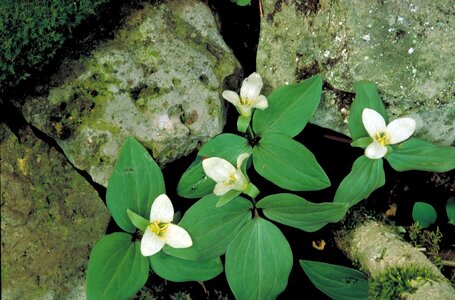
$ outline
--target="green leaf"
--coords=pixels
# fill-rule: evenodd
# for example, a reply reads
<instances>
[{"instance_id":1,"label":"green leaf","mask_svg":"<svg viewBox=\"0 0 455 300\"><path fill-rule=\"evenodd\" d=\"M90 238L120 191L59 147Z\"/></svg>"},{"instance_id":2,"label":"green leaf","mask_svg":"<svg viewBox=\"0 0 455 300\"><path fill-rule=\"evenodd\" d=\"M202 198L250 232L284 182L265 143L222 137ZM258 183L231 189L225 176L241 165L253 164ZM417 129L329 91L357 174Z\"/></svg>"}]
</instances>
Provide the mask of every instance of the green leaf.
<instances>
[{"instance_id":1,"label":"green leaf","mask_svg":"<svg viewBox=\"0 0 455 300\"><path fill-rule=\"evenodd\" d=\"M397 171L418 170L423 171L446 172L455 169L455 147L445 146L441 146L430 143L417 138L412 138L397 145L392 145L393 151L390 155L385 157L392 167Z\"/></svg>"},{"instance_id":2,"label":"green leaf","mask_svg":"<svg viewBox=\"0 0 455 300\"><path fill-rule=\"evenodd\" d=\"M247 140L240 136L226 133L218 135L202 146L197 157L193 163L185 172L178 183L177 190L178 195L187 198L199 198L204 196L213 192L215 182L206 175L202 166L202 159L210 157L219 157L227 160L235 166L237 158L241 153L252 153L252 149Z\"/></svg>"},{"instance_id":3,"label":"green leaf","mask_svg":"<svg viewBox=\"0 0 455 300\"><path fill-rule=\"evenodd\" d=\"M237 197L241 194L241 192L234 190L230 190L225 194L219 197L218 202L217 200L216 206L217 208L222 206L228 203L232 200Z\"/></svg>"},{"instance_id":4,"label":"green leaf","mask_svg":"<svg viewBox=\"0 0 455 300\"><path fill-rule=\"evenodd\" d=\"M250 4L251 2L251 0L230 0L240 6L245 6Z\"/></svg>"},{"instance_id":5,"label":"green leaf","mask_svg":"<svg viewBox=\"0 0 455 300\"><path fill-rule=\"evenodd\" d=\"M282 188L295 191L320 190L330 186L330 181L324 171L318 163L314 155L303 145L287 136L280 134L268 134L263 136L258 145L253 148L253 162L255 170L262 176L273 183Z\"/></svg>"},{"instance_id":6,"label":"green leaf","mask_svg":"<svg viewBox=\"0 0 455 300\"><path fill-rule=\"evenodd\" d=\"M177 249L165 246L163 251L170 255L189 260L209 260L220 256L225 253L228 245L237 234L242 227L252 218L252 206L251 202L241 197L236 198L221 207L217 208L216 205L218 198L213 193L204 197L190 207L186 212L179 225L186 229L192 238L193 242L193 246L185 249Z\"/></svg>"},{"instance_id":7,"label":"green leaf","mask_svg":"<svg viewBox=\"0 0 455 300\"><path fill-rule=\"evenodd\" d=\"M301 132L312 117L320 102L322 87L322 75L315 75L297 84L293 84L281 87L268 96L268 108L264 110L256 110L253 116L253 129L256 134L260 136L272 133L278 133L293 137Z\"/></svg>"},{"instance_id":8,"label":"green leaf","mask_svg":"<svg viewBox=\"0 0 455 300\"><path fill-rule=\"evenodd\" d=\"M354 147L366 148L367 146L373 142L373 139L370 137L364 137L356 140L351 143L351 146Z\"/></svg>"},{"instance_id":9,"label":"green leaf","mask_svg":"<svg viewBox=\"0 0 455 300\"><path fill-rule=\"evenodd\" d=\"M428 227L435 222L437 218L437 214L434 208L429 204L422 202L416 202L413 207L412 214L413 221L419 224L422 228L426 228Z\"/></svg>"},{"instance_id":10,"label":"green leaf","mask_svg":"<svg viewBox=\"0 0 455 300\"><path fill-rule=\"evenodd\" d=\"M455 225L455 197L450 197L447 202L446 205L446 210L449 221L447 222L450 224Z\"/></svg>"},{"instance_id":11,"label":"green leaf","mask_svg":"<svg viewBox=\"0 0 455 300\"><path fill-rule=\"evenodd\" d=\"M379 97L376 87L375 83L367 81L359 81L354 84L356 95L354 100L351 106L348 120L348 124L350 135L353 140L356 140L363 137L368 136L368 134L364 127L362 120L362 115L363 109L368 108L372 109L376 111L383 116L387 123L388 117L384 105Z\"/></svg>"},{"instance_id":12,"label":"green leaf","mask_svg":"<svg viewBox=\"0 0 455 300\"><path fill-rule=\"evenodd\" d=\"M130 219L130 220L135 227L141 231L145 231L148 226L150 223L150 221L138 215L129 209L127 209L127 213Z\"/></svg>"},{"instance_id":13,"label":"green leaf","mask_svg":"<svg viewBox=\"0 0 455 300\"><path fill-rule=\"evenodd\" d=\"M149 257L150 265L154 272L162 278L175 282L198 281L204 281L209 280L219 275L223 271L223 267L220 257L204 261L191 261L171 256L161 251Z\"/></svg>"},{"instance_id":14,"label":"green leaf","mask_svg":"<svg viewBox=\"0 0 455 300\"><path fill-rule=\"evenodd\" d=\"M142 145L133 138L129 136L126 140L121 150L113 172L109 180L106 198L106 203L108 208L119 227L126 231L131 233L135 231L135 227L132 223L127 213L127 209L129 209L142 217L150 215L151 206L156 197L165 192L165 188L163 176L159 167Z\"/></svg>"},{"instance_id":15,"label":"green leaf","mask_svg":"<svg viewBox=\"0 0 455 300\"><path fill-rule=\"evenodd\" d=\"M351 208L353 206L362 200L368 198L373 191L385 184L385 176L382 159L371 160L362 154L354 163L351 171L342 181L335 194L334 202L339 203L348 203Z\"/></svg>"},{"instance_id":16,"label":"green leaf","mask_svg":"<svg viewBox=\"0 0 455 300\"><path fill-rule=\"evenodd\" d=\"M313 203L293 194L285 193L268 196L259 201L257 205L258 208L262 208L265 216L274 221L303 230L309 232L313 232L318 230L329 223L334 223L340 221L344 216L348 209L348 205L344 203L335 203L331 202L327 203Z\"/></svg>"},{"instance_id":17,"label":"green leaf","mask_svg":"<svg viewBox=\"0 0 455 300\"><path fill-rule=\"evenodd\" d=\"M144 285L147 281L149 270L148 262L147 258L141 255L139 242L132 242L132 236L126 233L118 232L103 237L96 243L91 252L87 272L86 293L87 299L102 300L128 299L135 295Z\"/></svg>"},{"instance_id":18,"label":"green leaf","mask_svg":"<svg viewBox=\"0 0 455 300\"><path fill-rule=\"evenodd\" d=\"M300 264L306 274L314 285L321 291L333 299L342 300L351 300L368 299L368 279L366 275L359 271L351 268L314 261L300 260Z\"/></svg>"},{"instance_id":19,"label":"green leaf","mask_svg":"<svg viewBox=\"0 0 455 300\"><path fill-rule=\"evenodd\" d=\"M260 218L255 218L250 221L238 234L229 246L226 252L225 270L227 279L230 287L236 299L259 299L263 300L270 299L274 299L286 288L293 261L292 252L289 244L284 236L276 226L267 220Z\"/></svg>"}]
</instances>

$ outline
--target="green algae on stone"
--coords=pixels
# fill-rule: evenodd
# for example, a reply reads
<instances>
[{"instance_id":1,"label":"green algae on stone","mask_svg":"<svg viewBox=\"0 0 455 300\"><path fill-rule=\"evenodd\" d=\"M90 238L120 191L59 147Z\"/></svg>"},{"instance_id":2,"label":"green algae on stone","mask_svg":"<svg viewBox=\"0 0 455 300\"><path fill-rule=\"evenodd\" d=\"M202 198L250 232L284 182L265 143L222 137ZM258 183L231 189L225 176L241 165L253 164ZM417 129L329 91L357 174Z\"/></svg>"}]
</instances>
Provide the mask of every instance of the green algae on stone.
<instances>
[{"instance_id":1,"label":"green algae on stone","mask_svg":"<svg viewBox=\"0 0 455 300\"><path fill-rule=\"evenodd\" d=\"M144 3L144 7L132 12L112 39L101 43L89 54L76 60L67 60L53 77L52 85L47 93L28 99L22 109L25 119L56 140L72 163L78 168L88 172L94 181L106 186L121 145L127 136L133 136L152 152L155 159L162 166L193 151L199 145L221 132L225 123L225 105L220 93L224 90L231 77L239 77L241 68L219 33L214 17L207 5L197 0L174 1L150 4Z\"/></svg>"},{"instance_id":2,"label":"green algae on stone","mask_svg":"<svg viewBox=\"0 0 455 300\"><path fill-rule=\"evenodd\" d=\"M447 145L455 143L455 84L453 50L455 46L455 23L450 1L427 2L422 0L412 1L315 1L305 4L301 1L288 1L276 0L264 2L264 17L261 24L261 32L257 58L257 70L263 76L266 87L270 90L285 84L299 81L319 72L323 74L328 86L324 94L334 91L353 92L353 83L359 80L369 80L375 82L392 118L408 115L417 120L417 136L430 141ZM343 120L349 111L349 103L342 103L338 97L325 97L311 122L347 134L347 126Z\"/></svg>"},{"instance_id":3,"label":"green algae on stone","mask_svg":"<svg viewBox=\"0 0 455 300\"><path fill-rule=\"evenodd\" d=\"M1 193L2 277L2 299L78 299L76 295L83 294L85 283L85 272L91 247L104 234L110 217L105 206L95 190L76 172L63 155L37 138L29 128L19 131L17 138L3 123L0 127L2 153L1 160Z\"/></svg>"}]
</instances>

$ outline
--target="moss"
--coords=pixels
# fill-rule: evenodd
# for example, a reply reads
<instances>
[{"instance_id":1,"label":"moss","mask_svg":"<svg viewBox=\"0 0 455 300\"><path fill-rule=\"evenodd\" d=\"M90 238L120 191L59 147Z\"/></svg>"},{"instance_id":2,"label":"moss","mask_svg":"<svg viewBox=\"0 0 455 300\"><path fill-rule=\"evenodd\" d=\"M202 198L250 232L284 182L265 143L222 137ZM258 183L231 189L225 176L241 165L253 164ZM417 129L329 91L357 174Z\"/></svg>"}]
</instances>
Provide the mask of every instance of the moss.
<instances>
[{"instance_id":1,"label":"moss","mask_svg":"<svg viewBox=\"0 0 455 300\"><path fill-rule=\"evenodd\" d=\"M439 254L440 250L440 246L439 245L443 236L438 227L433 231L422 229L418 224L414 224L408 228L407 232L412 245L417 248L425 248L425 253L428 258L440 269L442 268L442 260Z\"/></svg>"},{"instance_id":2,"label":"moss","mask_svg":"<svg viewBox=\"0 0 455 300\"><path fill-rule=\"evenodd\" d=\"M375 278L369 283L369 299L385 300L402 299L404 295L413 293L421 286L425 283L431 281L436 282L440 280L440 278L424 268L413 266L407 266L409 267L397 268L390 268Z\"/></svg>"}]
</instances>

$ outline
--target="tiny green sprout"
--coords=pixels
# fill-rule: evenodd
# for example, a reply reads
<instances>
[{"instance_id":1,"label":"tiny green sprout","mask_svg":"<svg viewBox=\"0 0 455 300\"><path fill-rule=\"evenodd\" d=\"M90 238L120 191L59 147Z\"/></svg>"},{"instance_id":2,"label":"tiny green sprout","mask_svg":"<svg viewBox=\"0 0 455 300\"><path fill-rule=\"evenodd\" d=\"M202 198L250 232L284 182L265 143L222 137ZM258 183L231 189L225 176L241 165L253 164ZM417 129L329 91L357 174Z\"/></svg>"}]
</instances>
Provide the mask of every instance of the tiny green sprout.
<instances>
[{"instance_id":1,"label":"tiny green sprout","mask_svg":"<svg viewBox=\"0 0 455 300\"><path fill-rule=\"evenodd\" d=\"M398 144L406 140L414 133L416 125L415 120L411 118L400 118L390 122L387 126L383 117L377 111L367 108L365 108L362 113L362 121L365 128L372 140L372 141L367 147L365 151L366 156L371 159L379 159L385 156L388 151L388 145Z\"/></svg>"},{"instance_id":2,"label":"tiny green sprout","mask_svg":"<svg viewBox=\"0 0 455 300\"><path fill-rule=\"evenodd\" d=\"M163 193L156 198L151 207L150 220L149 224L145 230L144 234L141 241L141 252L143 256L150 256L155 254L161 250L164 247L165 243L174 248L187 248L192 246L192 240L187 231L179 226L171 223L174 215L174 210L171 202L168 196Z\"/></svg>"},{"instance_id":3,"label":"tiny green sprout","mask_svg":"<svg viewBox=\"0 0 455 300\"><path fill-rule=\"evenodd\" d=\"M267 98L263 95L259 95L263 85L261 76L258 73L254 72L243 81L240 91L240 97L236 92L229 90L223 91L222 95L226 100L234 105L239 113L240 114L237 125L239 131L245 132L248 127L252 114L252 109L257 108L262 110L268 108L268 103Z\"/></svg>"}]
</instances>

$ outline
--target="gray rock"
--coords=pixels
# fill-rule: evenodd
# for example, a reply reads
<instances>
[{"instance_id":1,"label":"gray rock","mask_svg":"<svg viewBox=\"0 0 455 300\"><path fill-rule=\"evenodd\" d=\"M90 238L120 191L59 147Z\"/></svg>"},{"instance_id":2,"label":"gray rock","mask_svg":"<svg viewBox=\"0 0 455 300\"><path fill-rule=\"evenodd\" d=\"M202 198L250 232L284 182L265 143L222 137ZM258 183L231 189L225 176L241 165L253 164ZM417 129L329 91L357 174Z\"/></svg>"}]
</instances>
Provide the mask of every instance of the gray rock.
<instances>
[{"instance_id":1,"label":"gray rock","mask_svg":"<svg viewBox=\"0 0 455 300\"><path fill-rule=\"evenodd\" d=\"M391 118L407 115L416 119L417 125L416 136L441 144L453 144L455 140L455 18L453 18L453 2L448 0L436 1L416 0L396 1L365 1L361 0L323 1L276 0L263 2L264 15L261 25L261 33L257 58L257 70L263 77L269 91L285 84L296 82L320 71L327 83L322 102L311 122L347 134L346 118L352 99L353 83L359 80L369 80L375 82Z\"/></svg>"},{"instance_id":2,"label":"gray rock","mask_svg":"<svg viewBox=\"0 0 455 300\"><path fill-rule=\"evenodd\" d=\"M85 293L85 271L87 267L90 250L95 243L105 232L110 216L96 191L73 168L62 154L35 137L31 130L27 129L19 133L19 139L2 123L0 127L1 165L1 234L2 239L1 280L2 299L80 299Z\"/></svg>"},{"instance_id":3,"label":"gray rock","mask_svg":"<svg viewBox=\"0 0 455 300\"><path fill-rule=\"evenodd\" d=\"M132 12L121 29L116 32L113 39L102 44L89 55L78 60L68 60L61 67L59 72L53 76L52 89L40 96L28 99L23 108L23 114L28 121L56 140L72 163L78 168L88 172L94 181L106 186L121 147L126 137L132 135L151 151L154 157L161 166L189 153L212 137L220 133L225 123L225 103L220 97L220 92L231 83L236 84L241 71L239 64L219 34L214 17L207 5L197 0L175 1L148 4L142 9Z\"/></svg>"}]
</instances>

